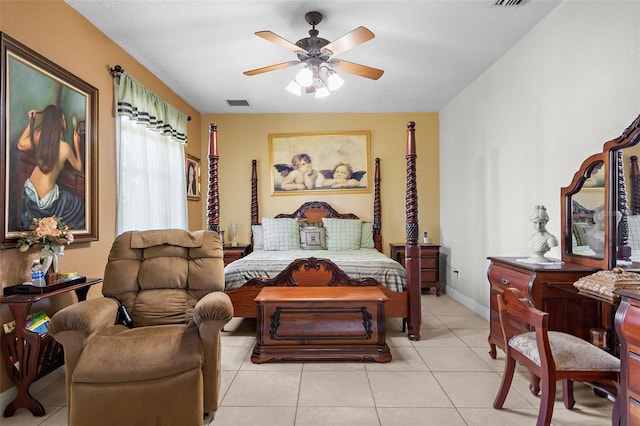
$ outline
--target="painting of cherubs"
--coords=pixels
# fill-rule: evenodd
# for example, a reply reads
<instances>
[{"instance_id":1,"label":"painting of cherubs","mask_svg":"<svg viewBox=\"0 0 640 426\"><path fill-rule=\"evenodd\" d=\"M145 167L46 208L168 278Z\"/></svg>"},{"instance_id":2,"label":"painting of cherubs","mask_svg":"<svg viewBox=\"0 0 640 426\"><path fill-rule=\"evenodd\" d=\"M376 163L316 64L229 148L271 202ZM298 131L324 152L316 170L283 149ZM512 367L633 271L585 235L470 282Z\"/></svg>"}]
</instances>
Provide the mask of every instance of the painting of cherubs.
<instances>
[{"instance_id":1,"label":"painting of cherubs","mask_svg":"<svg viewBox=\"0 0 640 426\"><path fill-rule=\"evenodd\" d=\"M312 134L270 135L270 153L273 166L272 173L272 193L279 195L297 194L310 191L370 192L369 183L369 132L347 132L338 134Z\"/></svg>"}]
</instances>

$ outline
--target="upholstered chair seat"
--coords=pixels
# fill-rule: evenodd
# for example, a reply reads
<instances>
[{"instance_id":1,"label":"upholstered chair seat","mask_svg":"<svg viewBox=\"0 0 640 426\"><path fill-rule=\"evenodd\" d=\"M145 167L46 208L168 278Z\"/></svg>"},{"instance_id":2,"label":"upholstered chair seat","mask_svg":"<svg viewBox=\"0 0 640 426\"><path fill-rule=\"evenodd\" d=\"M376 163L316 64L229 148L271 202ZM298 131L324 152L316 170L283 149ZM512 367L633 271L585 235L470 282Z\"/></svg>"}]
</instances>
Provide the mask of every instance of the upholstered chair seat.
<instances>
[{"instance_id":1,"label":"upholstered chair seat","mask_svg":"<svg viewBox=\"0 0 640 426\"><path fill-rule=\"evenodd\" d=\"M549 342L556 370L562 370L607 371L618 372L620 369L620 360L612 355L582 339L567 333L552 331L548 331ZM529 332L512 337L509 342L509 346L514 349L523 354L537 365L541 367L540 352L537 344L535 332Z\"/></svg>"},{"instance_id":2,"label":"upholstered chair seat","mask_svg":"<svg viewBox=\"0 0 640 426\"><path fill-rule=\"evenodd\" d=\"M117 237L113 244L106 267L102 293L106 297L91 299L68 307L53 315L49 331L64 347L69 425L200 425L205 414L217 410L220 384L220 330L234 315L230 299L224 292L224 270L221 241L216 233L207 231L191 232L180 230L154 230L138 232L127 232ZM123 306L132 321L128 326L119 323L125 316L117 314Z\"/></svg>"}]
</instances>

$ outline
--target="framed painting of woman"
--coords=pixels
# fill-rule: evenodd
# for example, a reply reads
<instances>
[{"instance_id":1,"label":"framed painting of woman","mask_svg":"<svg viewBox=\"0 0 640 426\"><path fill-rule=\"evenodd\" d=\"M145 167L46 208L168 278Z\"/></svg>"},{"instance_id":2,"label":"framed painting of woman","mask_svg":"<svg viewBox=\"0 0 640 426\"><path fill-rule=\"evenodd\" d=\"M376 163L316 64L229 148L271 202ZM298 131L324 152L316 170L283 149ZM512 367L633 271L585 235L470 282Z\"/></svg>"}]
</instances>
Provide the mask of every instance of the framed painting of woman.
<instances>
[{"instance_id":1,"label":"framed painting of woman","mask_svg":"<svg viewBox=\"0 0 640 426\"><path fill-rule=\"evenodd\" d=\"M54 216L70 226L76 241L89 241L98 239L97 196L97 126L98 90L89 84L5 34L0 32L2 117L1 124L2 166L1 177L3 190L1 217L3 223L0 237L2 248L14 247L21 233L28 230L34 219Z\"/></svg>"}]
</instances>

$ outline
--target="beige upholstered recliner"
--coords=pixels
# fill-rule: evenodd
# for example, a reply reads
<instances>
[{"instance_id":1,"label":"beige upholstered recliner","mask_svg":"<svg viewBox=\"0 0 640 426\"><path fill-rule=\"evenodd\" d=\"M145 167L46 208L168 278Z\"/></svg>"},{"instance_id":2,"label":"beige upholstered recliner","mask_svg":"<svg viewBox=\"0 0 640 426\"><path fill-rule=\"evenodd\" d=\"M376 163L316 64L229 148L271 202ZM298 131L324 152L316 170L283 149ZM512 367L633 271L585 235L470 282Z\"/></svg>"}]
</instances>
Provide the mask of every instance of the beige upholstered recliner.
<instances>
[{"instance_id":1,"label":"beige upholstered recliner","mask_svg":"<svg viewBox=\"0 0 640 426\"><path fill-rule=\"evenodd\" d=\"M64 346L69 425L200 425L204 414L217 410L220 384L220 331L233 315L231 300L224 292L224 271L222 246L217 233L208 231L153 230L136 232L125 232L114 241L106 267L102 292L105 297L93 299L69 306L52 316L49 332ZM115 323L120 304L126 308L133 324L132 329Z\"/></svg>"}]
</instances>

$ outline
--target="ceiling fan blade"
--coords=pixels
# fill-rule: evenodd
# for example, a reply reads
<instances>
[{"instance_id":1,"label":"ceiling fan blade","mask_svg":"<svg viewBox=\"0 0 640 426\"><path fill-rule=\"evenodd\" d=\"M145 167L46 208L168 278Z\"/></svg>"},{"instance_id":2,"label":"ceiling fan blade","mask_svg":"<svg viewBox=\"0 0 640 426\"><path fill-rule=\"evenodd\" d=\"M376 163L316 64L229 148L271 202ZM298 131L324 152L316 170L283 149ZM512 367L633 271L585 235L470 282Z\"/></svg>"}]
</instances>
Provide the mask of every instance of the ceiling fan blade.
<instances>
[{"instance_id":1,"label":"ceiling fan blade","mask_svg":"<svg viewBox=\"0 0 640 426\"><path fill-rule=\"evenodd\" d=\"M343 36L330 43L322 48L322 52L329 51L334 55L337 55L343 52L374 38L375 36L371 31L364 27L360 26Z\"/></svg>"},{"instance_id":2,"label":"ceiling fan blade","mask_svg":"<svg viewBox=\"0 0 640 426\"><path fill-rule=\"evenodd\" d=\"M342 60L335 59L330 62L337 70L353 74L374 80L379 79L383 75L384 71L379 69L351 62Z\"/></svg>"},{"instance_id":3,"label":"ceiling fan blade","mask_svg":"<svg viewBox=\"0 0 640 426\"><path fill-rule=\"evenodd\" d=\"M242 73L249 76L257 75L263 73L277 70L293 66L300 64L300 61L289 61L285 62L260 68L246 71Z\"/></svg>"},{"instance_id":4,"label":"ceiling fan blade","mask_svg":"<svg viewBox=\"0 0 640 426\"><path fill-rule=\"evenodd\" d=\"M274 33L270 31L260 31L255 33L258 36L266 40L281 46L282 47L293 52L302 52L309 53L304 49Z\"/></svg>"}]
</instances>

